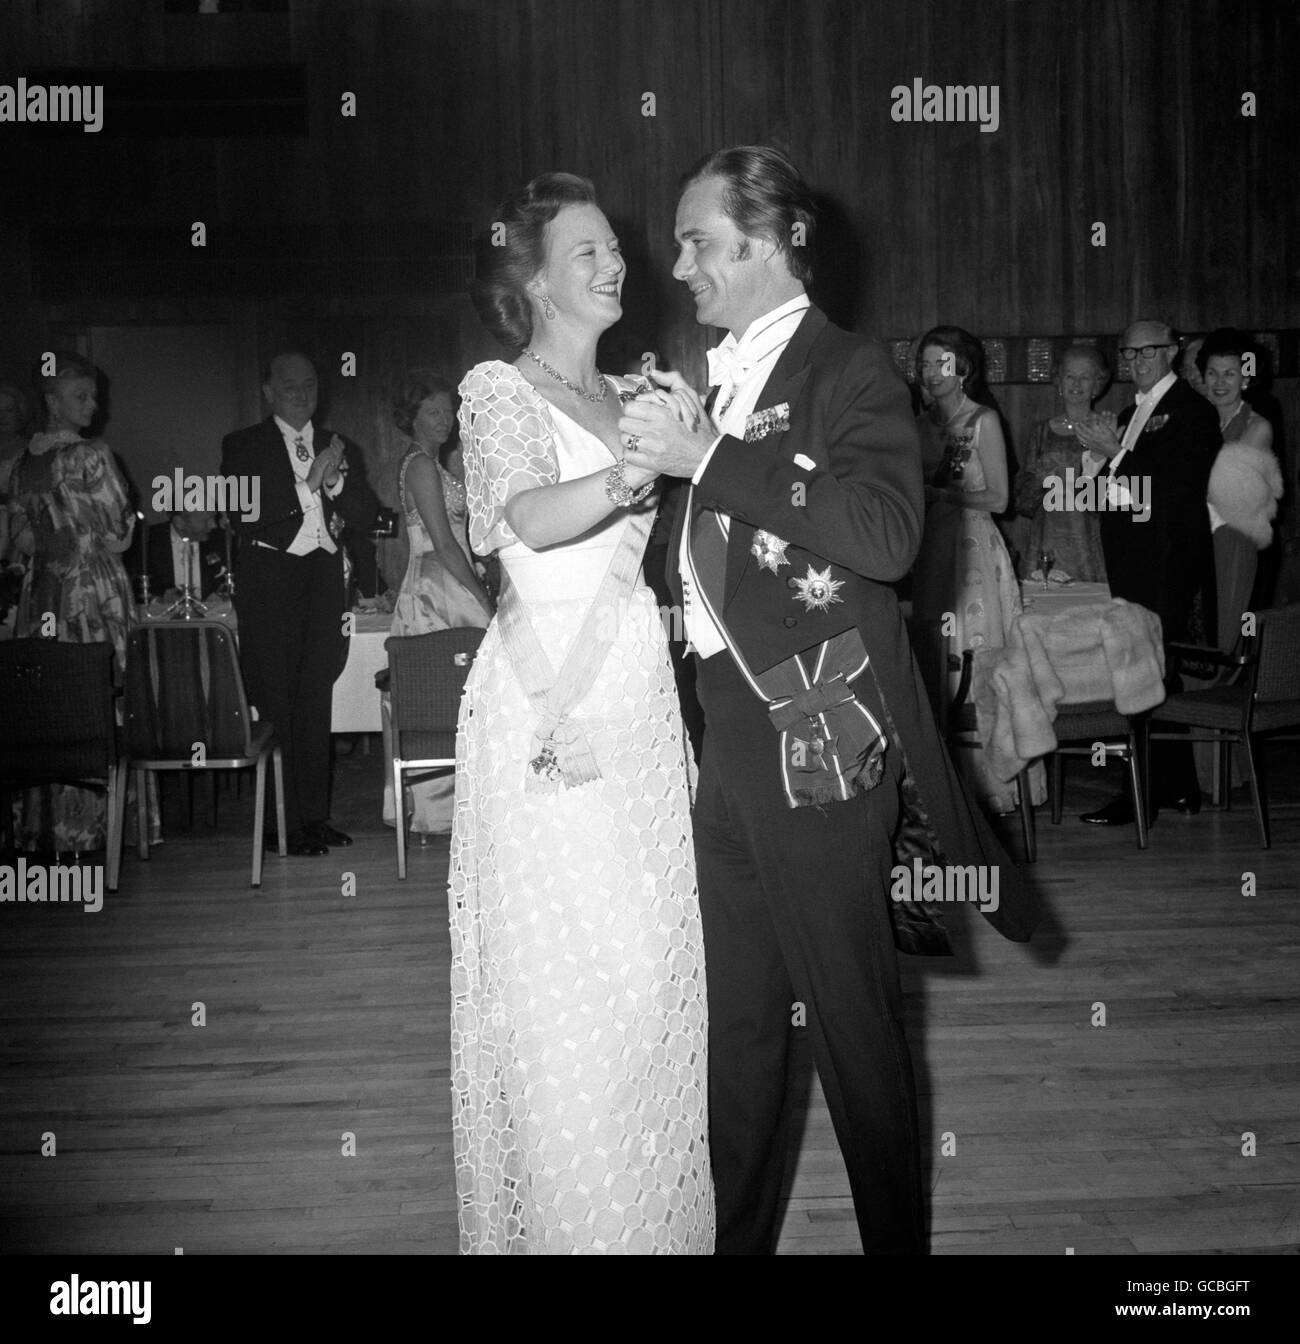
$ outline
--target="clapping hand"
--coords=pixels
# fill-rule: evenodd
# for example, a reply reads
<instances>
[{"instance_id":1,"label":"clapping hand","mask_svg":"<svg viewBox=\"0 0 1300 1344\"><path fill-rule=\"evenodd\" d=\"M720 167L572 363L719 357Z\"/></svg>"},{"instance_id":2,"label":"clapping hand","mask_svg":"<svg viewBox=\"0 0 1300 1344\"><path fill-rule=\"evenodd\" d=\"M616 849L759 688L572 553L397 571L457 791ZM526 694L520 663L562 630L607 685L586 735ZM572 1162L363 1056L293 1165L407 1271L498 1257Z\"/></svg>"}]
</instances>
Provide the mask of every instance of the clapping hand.
<instances>
[{"instance_id":1,"label":"clapping hand","mask_svg":"<svg viewBox=\"0 0 1300 1344\"><path fill-rule=\"evenodd\" d=\"M1112 458L1122 449L1117 427L1117 418L1113 412L1091 412L1091 413L1075 424L1076 437L1082 446L1098 456L1108 459Z\"/></svg>"},{"instance_id":2,"label":"clapping hand","mask_svg":"<svg viewBox=\"0 0 1300 1344\"><path fill-rule=\"evenodd\" d=\"M653 369L649 375L661 386L659 391L641 396L626 405L619 426L620 437L627 448L625 462L652 473L691 478L716 437L716 433L699 397L680 374Z\"/></svg>"},{"instance_id":3,"label":"clapping hand","mask_svg":"<svg viewBox=\"0 0 1300 1344\"><path fill-rule=\"evenodd\" d=\"M313 492L318 491L323 484L326 489L333 489L347 469L347 462L344 443L338 434L333 434L328 448L316 455L306 479L306 483Z\"/></svg>"}]
</instances>

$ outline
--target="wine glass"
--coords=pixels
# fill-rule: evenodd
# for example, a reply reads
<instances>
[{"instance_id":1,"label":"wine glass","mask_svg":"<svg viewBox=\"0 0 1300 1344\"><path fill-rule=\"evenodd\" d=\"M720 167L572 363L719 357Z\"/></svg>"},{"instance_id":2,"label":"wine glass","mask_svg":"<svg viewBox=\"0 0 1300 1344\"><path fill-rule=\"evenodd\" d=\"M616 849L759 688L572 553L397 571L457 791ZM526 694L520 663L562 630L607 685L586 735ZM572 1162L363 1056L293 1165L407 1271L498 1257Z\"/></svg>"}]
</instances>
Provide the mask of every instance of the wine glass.
<instances>
[{"instance_id":1,"label":"wine glass","mask_svg":"<svg viewBox=\"0 0 1300 1344\"><path fill-rule=\"evenodd\" d=\"M1043 588L1045 592L1049 590L1049 575L1055 560L1054 552L1047 548L1039 552L1038 558L1042 576Z\"/></svg>"}]
</instances>

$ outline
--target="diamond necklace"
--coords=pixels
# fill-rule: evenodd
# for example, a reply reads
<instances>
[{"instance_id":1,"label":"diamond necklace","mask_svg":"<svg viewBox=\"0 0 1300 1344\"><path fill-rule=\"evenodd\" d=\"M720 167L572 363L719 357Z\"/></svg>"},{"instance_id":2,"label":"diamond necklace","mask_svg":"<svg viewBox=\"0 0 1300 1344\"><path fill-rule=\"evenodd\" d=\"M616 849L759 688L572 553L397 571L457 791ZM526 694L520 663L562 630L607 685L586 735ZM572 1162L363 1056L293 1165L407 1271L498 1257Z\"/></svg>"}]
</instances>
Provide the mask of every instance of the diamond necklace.
<instances>
[{"instance_id":1,"label":"diamond necklace","mask_svg":"<svg viewBox=\"0 0 1300 1344\"><path fill-rule=\"evenodd\" d=\"M601 379L600 390L598 394L588 393L568 379L529 348L524 348L523 353L529 357L548 374L565 387L589 402L599 405L605 401L607 394L607 384L603 375L599 375Z\"/></svg>"}]
</instances>

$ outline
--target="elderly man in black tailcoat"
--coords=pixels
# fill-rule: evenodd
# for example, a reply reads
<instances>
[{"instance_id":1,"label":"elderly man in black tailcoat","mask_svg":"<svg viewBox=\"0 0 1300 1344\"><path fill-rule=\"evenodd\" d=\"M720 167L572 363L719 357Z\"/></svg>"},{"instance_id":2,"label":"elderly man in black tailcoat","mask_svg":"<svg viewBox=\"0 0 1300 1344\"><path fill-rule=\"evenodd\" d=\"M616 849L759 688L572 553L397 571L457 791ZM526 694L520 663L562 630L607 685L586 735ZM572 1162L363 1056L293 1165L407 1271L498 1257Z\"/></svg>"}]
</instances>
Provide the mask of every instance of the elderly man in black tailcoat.
<instances>
[{"instance_id":1,"label":"elderly man in black tailcoat","mask_svg":"<svg viewBox=\"0 0 1300 1344\"><path fill-rule=\"evenodd\" d=\"M262 389L273 414L259 424L228 435L223 442L221 475L260 478L260 514L255 520L232 514L239 544L235 575L235 600L240 632L240 657L250 701L275 725L284 753L287 845L290 855L326 855L330 846L350 845L350 837L329 824L330 726L332 687L345 662L347 637L343 622L346 603L341 538L345 526L369 533L377 512L377 501L366 481L359 447L335 432L314 425L318 388L315 366L303 353L285 350L269 361Z\"/></svg>"}]
</instances>

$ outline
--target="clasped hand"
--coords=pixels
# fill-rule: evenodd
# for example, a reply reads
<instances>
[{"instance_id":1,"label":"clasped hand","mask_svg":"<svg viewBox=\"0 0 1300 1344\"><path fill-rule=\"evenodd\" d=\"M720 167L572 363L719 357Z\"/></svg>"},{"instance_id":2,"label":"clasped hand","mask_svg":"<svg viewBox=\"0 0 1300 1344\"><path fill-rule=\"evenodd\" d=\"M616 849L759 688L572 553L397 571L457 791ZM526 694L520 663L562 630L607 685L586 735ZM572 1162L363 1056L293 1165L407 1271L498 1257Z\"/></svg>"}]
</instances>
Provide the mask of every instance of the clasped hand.
<instances>
[{"instance_id":1,"label":"clasped hand","mask_svg":"<svg viewBox=\"0 0 1300 1344\"><path fill-rule=\"evenodd\" d=\"M717 435L698 395L679 373L651 369L650 376L659 386L659 391L642 394L625 405L618 426L620 438L626 449L625 460L628 466L639 468L651 474L691 478Z\"/></svg>"}]
</instances>

